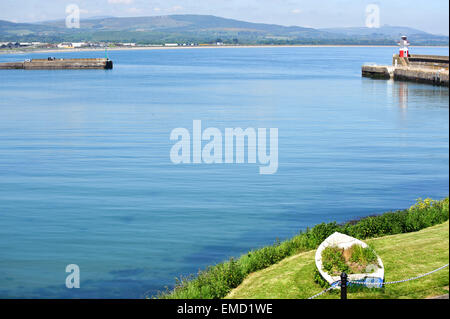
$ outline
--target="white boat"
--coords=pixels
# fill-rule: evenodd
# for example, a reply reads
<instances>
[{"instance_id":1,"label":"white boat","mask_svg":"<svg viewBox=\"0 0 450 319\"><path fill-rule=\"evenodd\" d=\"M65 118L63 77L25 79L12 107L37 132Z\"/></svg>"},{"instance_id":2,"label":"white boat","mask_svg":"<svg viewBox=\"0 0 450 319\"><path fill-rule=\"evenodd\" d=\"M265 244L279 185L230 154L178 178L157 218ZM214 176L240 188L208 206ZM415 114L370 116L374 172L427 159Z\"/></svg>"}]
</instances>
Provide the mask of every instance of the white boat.
<instances>
[{"instance_id":1,"label":"white boat","mask_svg":"<svg viewBox=\"0 0 450 319\"><path fill-rule=\"evenodd\" d=\"M336 288L339 288L336 283L340 280L340 276L333 276L329 274L323 269L322 260L322 253L325 248L330 247L336 247L346 249L354 245L359 245L365 248L369 246L362 241L350 236L337 232L335 232L323 241L318 248L315 255L315 261L317 268L321 275L328 283ZM371 265L371 273L357 274L348 274L348 281L357 281L368 287L375 288L381 288L384 280L384 267L381 259L377 254L377 265Z\"/></svg>"}]
</instances>

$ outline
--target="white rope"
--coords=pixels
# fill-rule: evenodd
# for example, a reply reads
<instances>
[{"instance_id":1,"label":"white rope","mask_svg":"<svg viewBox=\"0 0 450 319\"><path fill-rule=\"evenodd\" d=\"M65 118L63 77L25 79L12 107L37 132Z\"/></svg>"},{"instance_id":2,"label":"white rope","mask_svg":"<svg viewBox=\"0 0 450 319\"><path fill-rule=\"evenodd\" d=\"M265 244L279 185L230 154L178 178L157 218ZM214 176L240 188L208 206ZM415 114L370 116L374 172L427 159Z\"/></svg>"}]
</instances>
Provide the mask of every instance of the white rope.
<instances>
[{"instance_id":1,"label":"white rope","mask_svg":"<svg viewBox=\"0 0 450 319\"><path fill-rule=\"evenodd\" d=\"M310 297L307 299L313 299L320 296L333 289L337 286L340 286L340 281L336 281L338 282L333 283L330 287L317 294Z\"/></svg>"},{"instance_id":2,"label":"white rope","mask_svg":"<svg viewBox=\"0 0 450 319\"><path fill-rule=\"evenodd\" d=\"M449 266L449 264L447 264L445 265L427 273L411 278L403 280L387 282L384 283L384 285L400 283L417 279L421 278L436 272L445 268Z\"/></svg>"},{"instance_id":3,"label":"white rope","mask_svg":"<svg viewBox=\"0 0 450 319\"><path fill-rule=\"evenodd\" d=\"M385 282L381 284L383 285L387 285L392 284L401 283L421 278L427 276L445 268L449 266L449 264L440 267L434 270L424 274L414 277L402 280L397 281ZM307 299L312 299L316 298L341 285L341 281L336 281L338 282L333 283L330 287L317 294L314 295ZM347 283L362 285L366 285L366 282L354 281L348 281Z\"/></svg>"},{"instance_id":4,"label":"white rope","mask_svg":"<svg viewBox=\"0 0 450 319\"><path fill-rule=\"evenodd\" d=\"M436 272L445 268L449 266L449 264L447 264L445 265L427 273L414 277L402 280L387 282L382 283L383 285L387 285L392 284L401 283L417 279L421 278ZM349 281L348 283L354 284L365 285L366 283L367 282L355 281Z\"/></svg>"}]
</instances>

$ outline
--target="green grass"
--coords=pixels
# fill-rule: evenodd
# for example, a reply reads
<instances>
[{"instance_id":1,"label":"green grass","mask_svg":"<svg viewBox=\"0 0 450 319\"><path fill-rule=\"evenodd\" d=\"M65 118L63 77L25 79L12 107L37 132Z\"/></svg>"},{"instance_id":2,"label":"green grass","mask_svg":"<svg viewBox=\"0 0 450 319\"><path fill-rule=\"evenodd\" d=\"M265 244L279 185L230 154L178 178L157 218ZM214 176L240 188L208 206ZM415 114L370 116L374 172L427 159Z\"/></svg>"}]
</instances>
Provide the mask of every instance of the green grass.
<instances>
[{"instance_id":1,"label":"green grass","mask_svg":"<svg viewBox=\"0 0 450 319\"><path fill-rule=\"evenodd\" d=\"M435 269L449 262L449 221L442 224L424 229L417 232L389 236L366 240L380 256L385 266L385 280L390 282L420 275ZM228 294L226 298L275 299L281 298L286 299L300 299L307 298L323 290L313 279L315 268L314 255L316 250L310 250L285 259L277 264L248 276L243 283ZM425 298L448 293L449 279L449 269L445 268L426 277L403 283L388 285L382 289L359 289L359 291L349 291L348 299L372 299L387 298L392 299L415 298ZM338 299L340 294L336 291L321 296L318 298L331 299Z\"/></svg>"},{"instance_id":2,"label":"green grass","mask_svg":"<svg viewBox=\"0 0 450 319\"><path fill-rule=\"evenodd\" d=\"M156 298L175 299L215 299L224 298L233 289L239 286L247 276L278 263L284 259L297 254L310 251L317 248L321 242L333 233L337 231L362 240L371 238L418 231L436 225L441 224L449 219L449 197L439 201L428 199L419 199L416 204L408 209L385 213L381 215L372 216L342 224L337 224L336 222L319 224L288 240L248 252L237 259L231 259L199 271L196 276L192 275L178 280L173 290L167 290L158 294Z\"/></svg>"}]
</instances>

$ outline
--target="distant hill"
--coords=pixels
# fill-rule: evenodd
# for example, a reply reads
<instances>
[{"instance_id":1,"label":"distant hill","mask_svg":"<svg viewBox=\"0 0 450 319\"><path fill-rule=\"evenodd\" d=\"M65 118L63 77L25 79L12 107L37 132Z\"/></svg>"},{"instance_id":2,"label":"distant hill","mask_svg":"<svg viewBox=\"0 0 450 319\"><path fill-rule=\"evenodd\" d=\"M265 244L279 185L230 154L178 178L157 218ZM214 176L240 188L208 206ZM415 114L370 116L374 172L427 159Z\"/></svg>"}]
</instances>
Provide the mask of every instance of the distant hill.
<instances>
[{"instance_id":1,"label":"distant hill","mask_svg":"<svg viewBox=\"0 0 450 319\"><path fill-rule=\"evenodd\" d=\"M215 31L234 31L272 33L282 34L295 33L304 33L314 35L328 34L326 32L310 28L296 27L287 27L278 25L258 23L253 23L207 15L170 15L166 16L134 17L111 17L83 19L80 28L92 30L117 31L149 31L162 30L174 32L202 32L210 30ZM60 20L59 21L43 22L41 24L54 26L63 28L66 21Z\"/></svg>"},{"instance_id":2,"label":"distant hill","mask_svg":"<svg viewBox=\"0 0 450 319\"><path fill-rule=\"evenodd\" d=\"M424 35L429 33L423 31L408 27L384 25L378 28L358 27L350 27L332 28L318 29L323 31L342 34L347 35L365 35L382 34L387 36L396 37L403 34L420 34Z\"/></svg>"},{"instance_id":3,"label":"distant hill","mask_svg":"<svg viewBox=\"0 0 450 319\"><path fill-rule=\"evenodd\" d=\"M429 34L425 32L404 27L393 27L385 26L379 29L357 28L346 28L316 29L297 26L284 26L272 24L254 23L208 15L168 15L166 16L136 17L101 17L81 19L81 29L66 29L64 20L48 21L30 24L24 23L16 23L0 20L0 41L38 41L47 42L80 41L131 42L146 44L157 44L171 42L187 42L210 43L220 40L226 43L259 44L396 44L400 34L406 33L415 44L448 45L449 37Z\"/></svg>"},{"instance_id":4,"label":"distant hill","mask_svg":"<svg viewBox=\"0 0 450 319\"><path fill-rule=\"evenodd\" d=\"M319 30L335 34L340 34L346 37L357 37L361 39L387 39L398 40L403 35L407 35L412 43L419 44L425 43L432 44L448 44L449 38L448 36L438 35L434 35L414 28L399 26L392 26L386 25L379 28L356 27L340 28L333 28L319 29Z\"/></svg>"}]
</instances>

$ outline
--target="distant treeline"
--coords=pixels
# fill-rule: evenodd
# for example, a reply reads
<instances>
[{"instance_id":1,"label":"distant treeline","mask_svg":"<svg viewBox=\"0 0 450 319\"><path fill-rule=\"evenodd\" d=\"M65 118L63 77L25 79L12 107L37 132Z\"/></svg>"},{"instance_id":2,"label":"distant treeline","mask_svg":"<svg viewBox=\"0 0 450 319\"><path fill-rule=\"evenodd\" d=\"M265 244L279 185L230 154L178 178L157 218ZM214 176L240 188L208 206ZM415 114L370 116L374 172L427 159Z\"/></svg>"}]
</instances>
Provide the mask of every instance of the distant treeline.
<instances>
[{"instance_id":1,"label":"distant treeline","mask_svg":"<svg viewBox=\"0 0 450 319\"><path fill-rule=\"evenodd\" d=\"M237 34L215 33L207 33L203 34L191 33L172 33L153 31L155 32L119 31L100 31L94 32L90 31L84 32L80 30L79 32L53 33L11 34L10 33L0 34L0 42L34 42L36 41L48 43L75 42L87 42L134 43L144 45L148 44L153 45L157 45L167 43L196 43L213 44L219 42L226 44L273 45L383 45L397 45L397 42L391 38L352 37L338 38L296 37L276 37L262 36L258 33L244 32L238 32ZM414 45L448 45L448 42L443 39L434 39L420 38L416 37L414 40Z\"/></svg>"}]
</instances>

